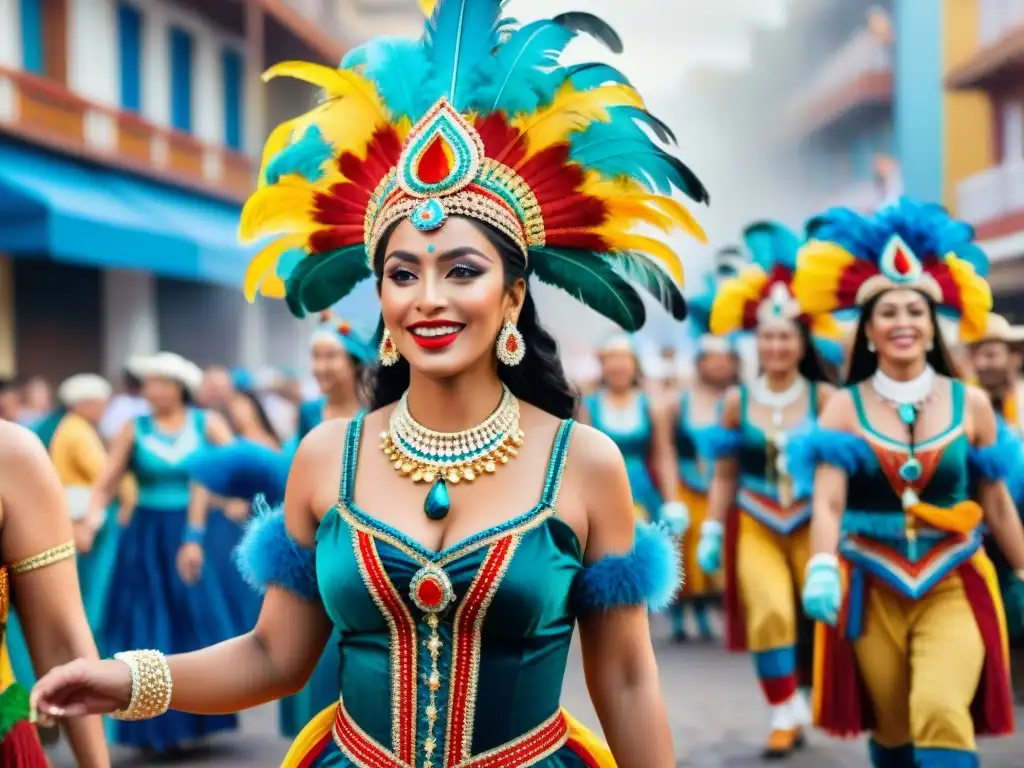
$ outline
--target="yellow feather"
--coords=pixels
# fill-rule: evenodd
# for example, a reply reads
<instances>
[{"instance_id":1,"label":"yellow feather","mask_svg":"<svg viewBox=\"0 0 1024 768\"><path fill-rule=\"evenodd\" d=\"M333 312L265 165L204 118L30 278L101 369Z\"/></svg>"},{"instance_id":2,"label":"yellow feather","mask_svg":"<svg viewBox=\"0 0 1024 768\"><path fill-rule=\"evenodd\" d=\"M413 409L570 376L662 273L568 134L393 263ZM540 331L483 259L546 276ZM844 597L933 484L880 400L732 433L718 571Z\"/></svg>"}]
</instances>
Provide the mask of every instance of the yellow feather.
<instances>
[{"instance_id":1,"label":"yellow feather","mask_svg":"<svg viewBox=\"0 0 1024 768\"><path fill-rule=\"evenodd\" d=\"M636 223L642 222L650 225L668 234L675 228L676 223L673 218L658 210L648 205L642 200L625 196L604 199L610 222L622 222L624 230L628 230Z\"/></svg>"},{"instance_id":2,"label":"yellow feather","mask_svg":"<svg viewBox=\"0 0 1024 768\"><path fill-rule=\"evenodd\" d=\"M286 287L284 281L275 274L267 277L260 286L260 295L267 298L278 299L284 299L286 296Z\"/></svg>"},{"instance_id":3,"label":"yellow feather","mask_svg":"<svg viewBox=\"0 0 1024 768\"><path fill-rule=\"evenodd\" d=\"M424 16L428 18L431 17L438 0L418 0L418 5Z\"/></svg>"},{"instance_id":4,"label":"yellow feather","mask_svg":"<svg viewBox=\"0 0 1024 768\"><path fill-rule=\"evenodd\" d=\"M605 238L609 245L609 249L613 251L638 251L648 255L660 263L680 287L684 282L684 275L682 263L678 256L670 247L658 240L638 234L616 231L606 226L596 229L597 234Z\"/></svg>"},{"instance_id":5,"label":"yellow feather","mask_svg":"<svg viewBox=\"0 0 1024 768\"><path fill-rule=\"evenodd\" d=\"M595 171L588 171L580 190L587 195L601 199L608 205L618 207L623 200L628 200L630 205L641 203L657 209L665 215L669 216L674 224L703 243L708 242L704 230L688 210L682 204L670 197L650 194L644 187L634 180L624 177L611 179L605 178ZM661 225L650 221L653 225L664 231L668 231ZM648 221L645 213L643 220Z\"/></svg>"},{"instance_id":6,"label":"yellow feather","mask_svg":"<svg viewBox=\"0 0 1024 768\"><path fill-rule=\"evenodd\" d=\"M302 246L306 239L304 235L293 234L280 237L269 244L256 254L249 264L244 277L243 286L244 295L250 303L254 301L258 290L270 277L277 277L275 272L279 258L285 251Z\"/></svg>"},{"instance_id":7,"label":"yellow feather","mask_svg":"<svg viewBox=\"0 0 1024 768\"><path fill-rule=\"evenodd\" d=\"M993 304L991 289L987 281L977 274L972 264L950 253L945 256L944 261L960 291L961 314L960 319L960 341L967 344L984 337L989 313Z\"/></svg>"},{"instance_id":8,"label":"yellow feather","mask_svg":"<svg viewBox=\"0 0 1024 768\"><path fill-rule=\"evenodd\" d=\"M791 286L792 293L804 313L811 315L827 314L839 309L837 293L840 279L845 269L857 259L845 249L832 242L812 240L801 247L797 257L797 266Z\"/></svg>"},{"instance_id":9,"label":"yellow feather","mask_svg":"<svg viewBox=\"0 0 1024 768\"><path fill-rule=\"evenodd\" d=\"M283 76L298 79L325 90L329 98L340 98L345 97L358 98L383 117L385 113L374 84L364 76L350 70L343 70L314 63L298 61L285 61L270 67L263 75L264 82Z\"/></svg>"},{"instance_id":10,"label":"yellow feather","mask_svg":"<svg viewBox=\"0 0 1024 768\"><path fill-rule=\"evenodd\" d=\"M513 121L515 125L526 137L529 157L546 148L567 140L572 133L581 131L594 122L605 122L610 119L608 108L619 106L643 107L643 102L639 95L630 87L618 84L605 85L586 91L578 91L568 82L563 85L550 105L531 114L520 117Z\"/></svg>"},{"instance_id":11,"label":"yellow feather","mask_svg":"<svg viewBox=\"0 0 1024 768\"><path fill-rule=\"evenodd\" d=\"M256 191L246 202L241 213L239 228L239 239L244 243L249 243L272 235L293 233L305 236L319 228L312 218L314 191L307 185L302 186L280 182Z\"/></svg>"},{"instance_id":12,"label":"yellow feather","mask_svg":"<svg viewBox=\"0 0 1024 768\"><path fill-rule=\"evenodd\" d=\"M258 181L258 187L265 187L265 174L268 162L291 142L295 120L288 120L277 126L271 133L267 139L263 149Z\"/></svg>"},{"instance_id":13,"label":"yellow feather","mask_svg":"<svg viewBox=\"0 0 1024 768\"><path fill-rule=\"evenodd\" d=\"M745 310L748 303L760 301L764 286L768 279L767 274L757 266L748 266L741 271L739 275L722 283L715 296L710 314L709 325L710 332L715 335L723 335L742 330L751 330L744 327Z\"/></svg>"},{"instance_id":14,"label":"yellow feather","mask_svg":"<svg viewBox=\"0 0 1024 768\"><path fill-rule=\"evenodd\" d=\"M832 314L828 314L811 315L811 333L816 337L833 340L841 340L845 335L842 327Z\"/></svg>"},{"instance_id":15,"label":"yellow feather","mask_svg":"<svg viewBox=\"0 0 1024 768\"><path fill-rule=\"evenodd\" d=\"M679 227L690 234L703 244L708 242L706 233L686 207L671 197L654 195L648 195L647 198L650 203L662 209L667 215L671 216Z\"/></svg>"}]
</instances>

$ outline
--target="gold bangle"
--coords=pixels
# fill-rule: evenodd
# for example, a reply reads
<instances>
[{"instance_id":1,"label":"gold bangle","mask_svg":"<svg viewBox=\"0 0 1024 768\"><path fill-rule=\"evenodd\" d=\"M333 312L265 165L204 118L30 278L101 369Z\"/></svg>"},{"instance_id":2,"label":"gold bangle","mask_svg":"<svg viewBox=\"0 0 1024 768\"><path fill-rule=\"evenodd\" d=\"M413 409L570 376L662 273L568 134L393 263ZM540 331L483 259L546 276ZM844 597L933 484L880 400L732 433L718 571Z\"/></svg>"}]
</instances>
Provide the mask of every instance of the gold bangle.
<instances>
[{"instance_id":1,"label":"gold bangle","mask_svg":"<svg viewBox=\"0 0 1024 768\"><path fill-rule=\"evenodd\" d=\"M13 564L10 568L11 575L19 575L48 566L75 556L76 550L74 541L69 541Z\"/></svg>"},{"instance_id":2,"label":"gold bangle","mask_svg":"<svg viewBox=\"0 0 1024 768\"><path fill-rule=\"evenodd\" d=\"M139 650L114 654L114 659L123 662L129 669L132 681L131 699L127 708L111 713L111 717L124 721L134 721L154 718L167 712L170 707L172 688L171 673L164 654L155 650Z\"/></svg>"}]
</instances>

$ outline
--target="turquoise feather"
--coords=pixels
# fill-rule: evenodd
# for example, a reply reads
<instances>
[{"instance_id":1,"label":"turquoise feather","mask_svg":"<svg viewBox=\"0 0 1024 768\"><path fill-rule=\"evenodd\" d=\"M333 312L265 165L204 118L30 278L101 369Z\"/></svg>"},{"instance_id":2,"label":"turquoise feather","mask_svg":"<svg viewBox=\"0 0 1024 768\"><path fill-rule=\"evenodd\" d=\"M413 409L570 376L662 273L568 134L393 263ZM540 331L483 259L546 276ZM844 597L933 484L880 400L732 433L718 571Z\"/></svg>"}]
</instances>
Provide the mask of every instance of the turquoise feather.
<instances>
[{"instance_id":1,"label":"turquoise feather","mask_svg":"<svg viewBox=\"0 0 1024 768\"><path fill-rule=\"evenodd\" d=\"M612 263L619 272L631 282L640 286L650 295L675 319L681 321L687 317L687 304L680 288L666 271L647 255L639 252L617 253Z\"/></svg>"},{"instance_id":2,"label":"turquoise feather","mask_svg":"<svg viewBox=\"0 0 1024 768\"><path fill-rule=\"evenodd\" d=\"M286 280L307 255L303 249L297 248L287 250L280 255L276 268L276 274L281 280Z\"/></svg>"},{"instance_id":3,"label":"turquoise feather","mask_svg":"<svg viewBox=\"0 0 1024 768\"><path fill-rule=\"evenodd\" d=\"M342 61L342 69L361 69L364 76L373 82L392 119L407 117L412 121L418 120L433 104L436 99L425 94L425 89L431 70L427 52L421 41L390 36L373 40L350 51Z\"/></svg>"},{"instance_id":4,"label":"turquoise feather","mask_svg":"<svg viewBox=\"0 0 1024 768\"><path fill-rule=\"evenodd\" d=\"M539 20L514 31L494 55L496 67L492 78L474 94L474 105L487 113L500 110L512 115L534 111L543 103L549 102L564 79L561 72L557 71L559 58L567 45L575 36L575 32L549 20Z\"/></svg>"},{"instance_id":5,"label":"turquoise feather","mask_svg":"<svg viewBox=\"0 0 1024 768\"><path fill-rule=\"evenodd\" d=\"M265 173L266 183L275 185L283 175L298 174L311 183L318 181L323 177L323 166L334 154L333 147L324 137L318 126L311 125L303 136L280 151L268 162Z\"/></svg>"},{"instance_id":6,"label":"turquoise feather","mask_svg":"<svg viewBox=\"0 0 1024 768\"><path fill-rule=\"evenodd\" d=\"M461 112L466 110L471 101L475 86L480 83L494 66L492 53L498 43L500 16L503 3L498 0L444 0L437 5L425 29L424 43L434 76L427 89L432 102L443 95L455 109Z\"/></svg>"},{"instance_id":7,"label":"turquoise feather","mask_svg":"<svg viewBox=\"0 0 1024 768\"><path fill-rule=\"evenodd\" d=\"M758 221L746 227L743 232L743 239L753 261L766 272L771 272L776 265L781 265L791 270L795 270L797 253L802 243L798 236L782 224L771 221Z\"/></svg>"},{"instance_id":8,"label":"turquoise feather","mask_svg":"<svg viewBox=\"0 0 1024 768\"><path fill-rule=\"evenodd\" d=\"M624 85L632 87L631 83L625 75L613 67L603 63L585 63L570 66L566 68L566 79L570 81L575 89L582 91L587 91L602 85L611 83Z\"/></svg>"}]
</instances>

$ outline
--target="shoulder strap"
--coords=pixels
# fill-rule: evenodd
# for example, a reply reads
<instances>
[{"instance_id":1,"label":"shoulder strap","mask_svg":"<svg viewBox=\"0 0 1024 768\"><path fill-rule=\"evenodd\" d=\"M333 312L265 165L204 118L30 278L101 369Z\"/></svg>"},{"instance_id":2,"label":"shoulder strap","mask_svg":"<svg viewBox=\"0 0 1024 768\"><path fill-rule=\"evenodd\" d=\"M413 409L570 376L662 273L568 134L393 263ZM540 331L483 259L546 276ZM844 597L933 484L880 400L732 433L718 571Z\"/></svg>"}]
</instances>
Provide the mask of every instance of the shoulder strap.
<instances>
[{"instance_id":1,"label":"shoulder strap","mask_svg":"<svg viewBox=\"0 0 1024 768\"><path fill-rule=\"evenodd\" d=\"M683 393L680 400L679 413L679 422L684 425L688 423L689 416L690 394L688 391Z\"/></svg>"},{"instance_id":2,"label":"shoulder strap","mask_svg":"<svg viewBox=\"0 0 1024 768\"><path fill-rule=\"evenodd\" d=\"M965 385L958 379L951 379L952 393L952 424L956 425L962 422L965 408L966 390Z\"/></svg>"},{"instance_id":3,"label":"shoulder strap","mask_svg":"<svg viewBox=\"0 0 1024 768\"><path fill-rule=\"evenodd\" d=\"M818 382L813 380L809 384L809 412L811 417L816 420L818 416Z\"/></svg>"},{"instance_id":4,"label":"shoulder strap","mask_svg":"<svg viewBox=\"0 0 1024 768\"><path fill-rule=\"evenodd\" d=\"M351 502L354 489L355 475L362 429L366 411L360 410L352 419L347 428L342 463L339 496L343 505Z\"/></svg>"},{"instance_id":5,"label":"shoulder strap","mask_svg":"<svg viewBox=\"0 0 1024 768\"><path fill-rule=\"evenodd\" d=\"M856 384L848 387L854 404L858 421L863 428L870 428L870 426L864 406L863 399L861 394L860 385Z\"/></svg>"},{"instance_id":6,"label":"shoulder strap","mask_svg":"<svg viewBox=\"0 0 1024 768\"><path fill-rule=\"evenodd\" d=\"M556 506L567 452L572 433L576 422L570 418L562 421L557 431L548 465L541 497L541 505L552 509Z\"/></svg>"},{"instance_id":7,"label":"shoulder strap","mask_svg":"<svg viewBox=\"0 0 1024 768\"><path fill-rule=\"evenodd\" d=\"M740 426L742 427L748 420L748 408L749 400L748 389L746 385L740 385L739 389L740 395Z\"/></svg>"}]
</instances>

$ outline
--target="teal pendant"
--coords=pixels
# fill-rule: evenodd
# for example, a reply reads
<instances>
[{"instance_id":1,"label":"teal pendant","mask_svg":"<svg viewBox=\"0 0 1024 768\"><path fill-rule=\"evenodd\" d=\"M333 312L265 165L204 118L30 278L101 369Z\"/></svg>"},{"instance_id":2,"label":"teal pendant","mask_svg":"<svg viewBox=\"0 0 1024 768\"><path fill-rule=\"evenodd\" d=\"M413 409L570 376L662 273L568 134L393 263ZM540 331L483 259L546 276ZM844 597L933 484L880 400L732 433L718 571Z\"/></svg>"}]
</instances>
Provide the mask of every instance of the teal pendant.
<instances>
[{"instance_id":1,"label":"teal pendant","mask_svg":"<svg viewBox=\"0 0 1024 768\"><path fill-rule=\"evenodd\" d=\"M446 482L443 477L439 477L433 484L428 493L424 503L424 510L428 518L435 521L441 520L446 517L450 509L450 499Z\"/></svg>"},{"instance_id":2,"label":"teal pendant","mask_svg":"<svg viewBox=\"0 0 1024 768\"><path fill-rule=\"evenodd\" d=\"M911 455L899 469L899 475L905 482L912 483L920 479L922 472L922 467L920 462Z\"/></svg>"},{"instance_id":3,"label":"teal pendant","mask_svg":"<svg viewBox=\"0 0 1024 768\"><path fill-rule=\"evenodd\" d=\"M898 411L899 415L904 424L908 426L912 426L915 424L917 417L917 410L915 406L911 404L900 404Z\"/></svg>"}]
</instances>

